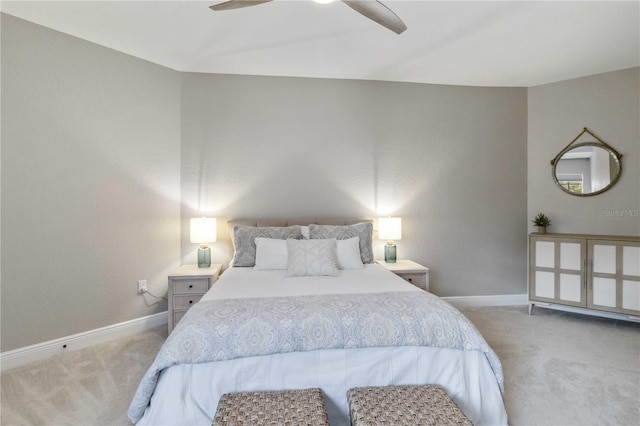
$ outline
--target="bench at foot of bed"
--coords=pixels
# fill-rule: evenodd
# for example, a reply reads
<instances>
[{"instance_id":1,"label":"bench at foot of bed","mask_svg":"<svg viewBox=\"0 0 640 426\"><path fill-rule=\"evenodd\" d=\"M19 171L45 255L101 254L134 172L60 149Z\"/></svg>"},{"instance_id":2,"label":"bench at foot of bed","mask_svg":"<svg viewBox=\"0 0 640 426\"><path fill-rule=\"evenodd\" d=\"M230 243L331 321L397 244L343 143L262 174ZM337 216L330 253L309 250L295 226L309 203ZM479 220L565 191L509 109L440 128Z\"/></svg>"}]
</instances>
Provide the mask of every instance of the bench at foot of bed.
<instances>
[{"instance_id":1,"label":"bench at foot of bed","mask_svg":"<svg viewBox=\"0 0 640 426\"><path fill-rule=\"evenodd\" d=\"M435 385L426 385L422 386L401 386L367 387L351 388L347 395L352 426L392 425L397 426L422 425L456 425L473 426L469 420L442 387Z\"/></svg>"},{"instance_id":2,"label":"bench at foot of bed","mask_svg":"<svg viewBox=\"0 0 640 426\"><path fill-rule=\"evenodd\" d=\"M253 426L270 425L306 425L329 426L328 419L323 400L321 389L307 389L301 390L229 393L222 395L218 405L212 426L234 426L249 425Z\"/></svg>"}]
</instances>

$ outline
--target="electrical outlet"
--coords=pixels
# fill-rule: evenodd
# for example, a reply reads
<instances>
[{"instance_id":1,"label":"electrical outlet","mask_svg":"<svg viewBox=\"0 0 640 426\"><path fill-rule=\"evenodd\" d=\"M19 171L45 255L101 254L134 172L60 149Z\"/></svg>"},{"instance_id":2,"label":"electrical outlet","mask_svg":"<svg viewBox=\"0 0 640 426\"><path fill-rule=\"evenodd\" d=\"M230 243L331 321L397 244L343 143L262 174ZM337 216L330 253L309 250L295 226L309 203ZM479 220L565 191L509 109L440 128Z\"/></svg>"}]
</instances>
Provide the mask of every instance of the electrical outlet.
<instances>
[{"instance_id":1,"label":"electrical outlet","mask_svg":"<svg viewBox=\"0 0 640 426\"><path fill-rule=\"evenodd\" d=\"M143 292L147 291L147 280L138 280L137 285L138 283L138 294L145 293Z\"/></svg>"}]
</instances>

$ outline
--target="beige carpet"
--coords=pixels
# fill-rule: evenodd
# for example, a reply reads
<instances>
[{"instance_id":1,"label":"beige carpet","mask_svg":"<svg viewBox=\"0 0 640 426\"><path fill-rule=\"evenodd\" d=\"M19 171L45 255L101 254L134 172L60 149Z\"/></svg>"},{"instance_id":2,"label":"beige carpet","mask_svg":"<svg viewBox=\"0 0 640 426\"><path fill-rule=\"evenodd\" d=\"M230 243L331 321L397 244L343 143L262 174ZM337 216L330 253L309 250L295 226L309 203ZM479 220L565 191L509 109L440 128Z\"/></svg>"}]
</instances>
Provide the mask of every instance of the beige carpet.
<instances>
[{"instance_id":1,"label":"beige carpet","mask_svg":"<svg viewBox=\"0 0 640 426\"><path fill-rule=\"evenodd\" d=\"M505 401L511 425L640 425L640 324L535 308L532 316L528 316L526 307L464 309L463 313L475 323L502 361L505 374Z\"/></svg>"},{"instance_id":2,"label":"beige carpet","mask_svg":"<svg viewBox=\"0 0 640 426\"><path fill-rule=\"evenodd\" d=\"M536 308L533 316L527 316L526 307L502 307L498 308L470 308L462 310L477 326L503 362L506 381L505 401L511 425L640 425L640 324L609 320L552 311ZM166 336L166 328L162 327L148 332L59 356L43 362L7 371L1 375L1 425L129 425L126 410L139 381Z\"/></svg>"}]
</instances>

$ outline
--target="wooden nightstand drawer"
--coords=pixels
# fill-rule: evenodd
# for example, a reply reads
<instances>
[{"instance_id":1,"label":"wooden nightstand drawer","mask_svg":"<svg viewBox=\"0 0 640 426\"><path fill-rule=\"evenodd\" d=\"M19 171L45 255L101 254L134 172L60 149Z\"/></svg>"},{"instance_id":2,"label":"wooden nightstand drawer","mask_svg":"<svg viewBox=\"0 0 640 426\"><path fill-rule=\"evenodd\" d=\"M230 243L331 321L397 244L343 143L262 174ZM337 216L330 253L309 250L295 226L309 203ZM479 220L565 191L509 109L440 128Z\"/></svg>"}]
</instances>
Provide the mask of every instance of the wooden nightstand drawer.
<instances>
[{"instance_id":1,"label":"wooden nightstand drawer","mask_svg":"<svg viewBox=\"0 0 640 426\"><path fill-rule=\"evenodd\" d=\"M187 311L175 311L174 314L174 321L173 325L175 326L182 318L185 315Z\"/></svg>"},{"instance_id":2,"label":"wooden nightstand drawer","mask_svg":"<svg viewBox=\"0 0 640 426\"><path fill-rule=\"evenodd\" d=\"M193 295L179 296L177 295L173 297L173 306L175 310L188 309L192 306L202 298L203 294L199 294L197 295Z\"/></svg>"},{"instance_id":3,"label":"wooden nightstand drawer","mask_svg":"<svg viewBox=\"0 0 640 426\"><path fill-rule=\"evenodd\" d=\"M173 289L174 294L203 294L207 292L209 285L209 280L205 278L205 279L180 280L176 280L174 284Z\"/></svg>"},{"instance_id":4,"label":"wooden nightstand drawer","mask_svg":"<svg viewBox=\"0 0 640 426\"><path fill-rule=\"evenodd\" d=\"M410 260L399 260L394 263L389 263L382 261L377 261L377 263L405 280L410 283L423 290L429 291L429 268Z\"/></svg>"},{"instance_id":5,"label":"wooden nightstand drawer","mask_svg":"<svg viewBox=\"0 0 640 426\"><path fill-rule=\"evenodd\" d=\"M426 274L424 273L395 273L399 276L410 283L422 289L426 290L427 285Z\"/></svg>"}]
</instances>

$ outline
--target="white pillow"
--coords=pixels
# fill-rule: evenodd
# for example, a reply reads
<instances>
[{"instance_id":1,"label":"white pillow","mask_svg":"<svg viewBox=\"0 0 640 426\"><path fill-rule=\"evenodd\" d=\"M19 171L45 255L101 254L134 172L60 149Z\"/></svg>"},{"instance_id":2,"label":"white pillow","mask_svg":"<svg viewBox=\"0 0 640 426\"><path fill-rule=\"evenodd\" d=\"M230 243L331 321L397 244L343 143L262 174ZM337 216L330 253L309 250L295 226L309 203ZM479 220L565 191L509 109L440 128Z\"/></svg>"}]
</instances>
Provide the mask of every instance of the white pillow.
<instances>
[{"instance_id":1,"label":"white pillow","mask_svg":"<svg viewBox=\"0 0 640 426\"><path fill-rule=\"evenodd\" d=\"M337 240L336 252L337 256L337 265L339 269L363 269L364 267L361 259L360 246L359 242L360 238L356 236L345 240Z\"/></svg>"},{"instance_id":2,"label":"white pillow","mask_svg":"<svg viewBox=\"0 0 640 426\"><path fill-rule=\"evenodd\" d=\"M363 263L374 263L372 238L373 230L373 226L371 222L367 222L350 225L342 226L309 224L310 239L318 239L335 238L339 240L346 239L357 236L360 238L360 250Z\"/></svg>"},{"instance_id":3,"label":"white pillow","mask_svg":"<svg viewBox=\"0 0 640 426\"><path fill-rule=\"evenodd\" d=\"M336 276L340 273L337 266L336 251L336 239L295 240L293 239L286 240L288 255L288 271L287 276L291 277L300 276Z\"/></svg>"},{"instance_id":4,"label":"white pillow","mask_svg":"<svg viewBox=\"0 0 640 426\"><path fill-rule=\"evenodd\" d=\"M294 238L301 239L300 226L296 225L285 227L261 227L242 225L234 225L232 229L233 245L234 249L233 264L234 267L247 267L255 265L256 250L255 243L255 238L266 238L281 239Z\"/></svg>"},{"instance_id":5,"label":"white pillow","mask_svg":"<svg viewBox=\"0 0 640 426\"><path fill-rule=\"evenodd\" d=\"M254 269L261 270L286 270L288 267L288 253L286 240L280 239L275 239L260 237L255 238L256 252L255 264Z\"/></svg>"}]
</instances>

